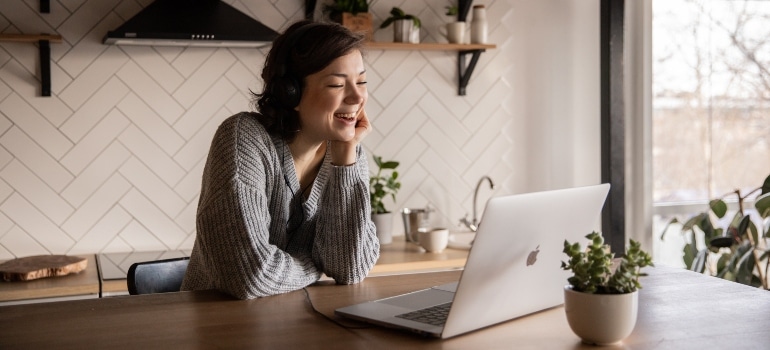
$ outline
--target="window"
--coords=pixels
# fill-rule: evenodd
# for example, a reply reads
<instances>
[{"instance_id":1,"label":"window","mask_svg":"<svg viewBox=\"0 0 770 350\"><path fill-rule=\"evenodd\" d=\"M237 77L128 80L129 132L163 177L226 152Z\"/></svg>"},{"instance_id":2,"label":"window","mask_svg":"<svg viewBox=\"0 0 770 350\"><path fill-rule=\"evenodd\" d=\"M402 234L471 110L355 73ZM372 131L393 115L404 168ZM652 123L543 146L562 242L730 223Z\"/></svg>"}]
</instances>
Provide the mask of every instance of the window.
<instances>
[{"instance_id":1,"label":"window","mask_svg":"<svg viewBox=\"0 0 770 350\"><path fill-rule=\"evenodd\" d=\"M706 208L708 200L724 196L726 201L737 202L737 195L728 195L738 189L743 195L761 185L770 172L770 1L702 0L654 0L652 6L652 63L653 67L652 90L652 131L653 203L654 207L653 234L659 237L673 214L685 218ZM681 260L683 238L675 230L668 230L664 240L654 240L655 261L684 266Z\"/></svg>"}]
</instances>

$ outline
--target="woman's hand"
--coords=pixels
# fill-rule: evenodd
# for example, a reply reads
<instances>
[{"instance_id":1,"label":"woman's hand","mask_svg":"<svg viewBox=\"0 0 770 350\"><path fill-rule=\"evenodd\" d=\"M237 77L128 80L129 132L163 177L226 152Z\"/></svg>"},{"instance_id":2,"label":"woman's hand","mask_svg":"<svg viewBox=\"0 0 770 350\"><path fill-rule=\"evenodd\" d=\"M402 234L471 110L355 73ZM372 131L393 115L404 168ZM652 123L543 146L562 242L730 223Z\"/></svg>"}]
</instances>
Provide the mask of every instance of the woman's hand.
<instances>
[{"instance_id":1,"label":"woman's hand","mask_svg":"<svg viewBox=\"0 0 770 350\"><path fill-rule=\"evenodd\" d=\"M363 106L361 106L355 127L355 133L353 138L348 141L331 141L331 150L332 164L338 166L350 165L355 163L356 159L356 146L371 132L372 128Z\"/></svg>"}]
</instances>

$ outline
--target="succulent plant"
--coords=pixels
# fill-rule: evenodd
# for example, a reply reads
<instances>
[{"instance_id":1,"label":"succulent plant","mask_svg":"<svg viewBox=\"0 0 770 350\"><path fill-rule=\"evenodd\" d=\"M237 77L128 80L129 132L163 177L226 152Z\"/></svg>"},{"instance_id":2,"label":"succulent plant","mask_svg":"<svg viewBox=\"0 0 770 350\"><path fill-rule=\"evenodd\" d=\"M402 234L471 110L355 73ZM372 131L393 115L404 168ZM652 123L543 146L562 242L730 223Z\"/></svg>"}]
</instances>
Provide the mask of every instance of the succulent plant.
<instances>
[{"instance_id":1,"label":"succulent plant","mask_svg":"<svg viewBox=\"0 0 770 350\"><path fill-rule=\"evenodd\" d=\"M642 250L640 243L632 239L626 253L613 271L613 263L614 255L600 233L594 231L586 236L591 242L584 252L579 243L570 243L565 240L563 252L570 258L567 262L562 261L561 269L573 271L573 276L567 279L574 291L598 294L621 294L633 292L641 288L639 277L647 274L641 273L641 268L653 265L651 256Z\"/></svg>"}]
</instances>

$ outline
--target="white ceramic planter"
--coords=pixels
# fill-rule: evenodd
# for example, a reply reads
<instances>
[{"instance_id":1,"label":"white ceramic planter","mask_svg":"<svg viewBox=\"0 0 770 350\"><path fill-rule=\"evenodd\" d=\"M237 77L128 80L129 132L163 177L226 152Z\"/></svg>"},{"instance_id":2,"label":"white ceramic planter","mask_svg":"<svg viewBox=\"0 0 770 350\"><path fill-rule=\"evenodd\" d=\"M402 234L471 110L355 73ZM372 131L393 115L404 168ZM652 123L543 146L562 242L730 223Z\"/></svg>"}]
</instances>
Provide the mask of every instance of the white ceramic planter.
<instances>
[{"instance_id":1,"label":"white ceramic planter","mask_svg":"<svg viewBox=\"0 0 770 350\"><path fill-rule=\"evenodd\" d=\"M378 239L381 245L388 244L392 243L392 222L393 220L392 213L384 213L382 214L372 214L372 220L375 225Z\"/></svg>"},{"instance_id":2,"label":"white ceramic planter","mask_svg":"<svg viewBox=\"0 0 770 350\"><path fill-rule=\"evenodd\" d=\"M411 39L412 32L414 27L412 19L400 19L393 22L394 28L394 42L398 42L409 43Z\"/></svg>"},{"instance_id":3,"label":"white ceramic planter","mask_svg":"<svg viewBox=\"0 0 770 350\"><path fill-rule=\"evenodd\" d=\"M585 344L607 345L619 343L629 335L634 329L637 317L638 305L638 292L623 294L592 294L573 291L570 285L564 287L564 304L567 320L573 332L581 338Z\"/></svg>"}]
</instances>

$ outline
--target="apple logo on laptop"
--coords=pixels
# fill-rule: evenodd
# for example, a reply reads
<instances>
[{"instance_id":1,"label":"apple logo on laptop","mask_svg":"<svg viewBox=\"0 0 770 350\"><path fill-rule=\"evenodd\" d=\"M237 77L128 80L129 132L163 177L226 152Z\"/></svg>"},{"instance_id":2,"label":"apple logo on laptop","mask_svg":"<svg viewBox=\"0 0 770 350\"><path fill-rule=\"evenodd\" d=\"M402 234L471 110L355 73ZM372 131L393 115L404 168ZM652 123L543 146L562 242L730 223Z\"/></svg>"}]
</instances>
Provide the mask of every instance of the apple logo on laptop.
<instances>
[{"instance_id":1,"label":"apple logo on laptop","mask_svg":"<svg viewBox=\"0 0 770 350\"><path fill-rule=\"evenodd\" d=\"M537 256L540 251L539 250L539 245L538 245L535 250L531 251L528 256L527 258L526 265L529 266L534 264L537 260Z\"/></svg>"}]
</instances>

